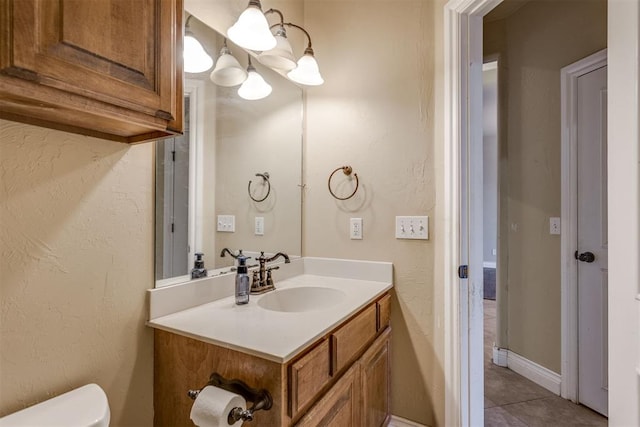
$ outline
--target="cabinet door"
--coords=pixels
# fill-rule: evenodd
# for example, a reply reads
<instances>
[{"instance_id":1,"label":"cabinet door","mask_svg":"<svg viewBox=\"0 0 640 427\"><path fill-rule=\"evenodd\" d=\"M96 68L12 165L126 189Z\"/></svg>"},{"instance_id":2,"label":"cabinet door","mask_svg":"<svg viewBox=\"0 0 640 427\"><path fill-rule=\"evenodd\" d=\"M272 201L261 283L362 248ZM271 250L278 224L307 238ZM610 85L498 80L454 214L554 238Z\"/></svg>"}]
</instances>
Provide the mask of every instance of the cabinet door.
<instances>
[{"instance_id":1,"label":"cabinet door","mask_svg":"<svg viewBox=\"0 0 640 427\"><path fill-rule=\"evenodd\" d=\"M175 32L176 14L181 13L181 2L177 0L6 0L13 15L12 23L13 35L10 40L10 54L2 58L2 72L44 85L123 107L168 120L175 119L179 107L176 103L175 91L176 59Z\"/></svg>"},{"instance_id":2,"label":"cabinet door","mask_svg":"<svg viewBox=\"0 0 640 427\"><path fill-rule=\"evenodd\" d=\"M366 427L378 427L386 424L390 413L390 354L389 350L390 338L390 328L388 328L374 343L361 358L361 369L362 383L363 421L362 425Z\"/></svg>"},{"instance_id":3,"label":"cabinet door","mask_svg":"<svg viewBox=\"0 0 640 427\"><path fill-rule=\"evenodd\" d=\"M0 0L0 118L128 143L141 142L183 132L182 20L183 6L180 0Z\"/></svg>"},{"instance_id":4,"label":"cabinet door","mask_svg":"<svg viewBox=\"0 0 640 427\"><path fill-rule=\"evenodd\" d=\"M319 345L291 365L289 369L289 381L290 387L289 391L290 401L289 416L294 417L317 396L325 385L331 380L330 371L330 356L328 340L323 340Z\"/></svg>"},{"instance_id":5,"label":"cabinet door","mask_svg":"<svg viewBox=\"0 0 640 427\"><path fill-rule=\"evenodd\" d=\"M359 375L359 364L355 363L331 389L311 409L296 425L304 427L353 427L361 425L360 397L359 386L360 382Z\"/></svg>"},{"instance_id":6,"label":"cabinet door","mask_svg":"<svg viewBox=\"0 0 640 427\"><path fill-rule=\"evenodd\" d=\"M331 375L336 375L344 368L348 366L355 358L359 354L363 351L367 344L373 340L376 334L376 304L372 304L355 317L331 334L332 359L331 368Z\"/></svg>"}]
</instances>

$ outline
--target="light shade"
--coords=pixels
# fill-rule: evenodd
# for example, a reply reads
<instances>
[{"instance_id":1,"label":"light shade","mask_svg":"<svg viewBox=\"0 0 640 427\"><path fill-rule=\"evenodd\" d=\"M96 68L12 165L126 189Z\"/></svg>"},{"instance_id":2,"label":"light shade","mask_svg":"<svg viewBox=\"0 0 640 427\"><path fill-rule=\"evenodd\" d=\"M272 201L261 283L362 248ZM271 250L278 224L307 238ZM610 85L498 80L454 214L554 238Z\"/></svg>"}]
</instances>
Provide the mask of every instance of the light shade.
<instances>
[{"instance_id":1,"label":"light shade","mask_svg":"<svg viewBox=\"0 0 640 427\"><path fill-rule=\"evenodd\" d=\"M288 78L297 83L304 85L315 86L322 85L324 81L319 71L318 64L313 55L313 51L309 48L307 48L303 56L298 60L296 68L287 73Z\"/></svg>"},{"instance_id":2,"label":"light shade","mask_svg":"<svg viewBox=\"0 0 640 427\"><path fill-rule=\"evenodd\" d=\"M262 11L259 0L251 0L248 7L242 13L234 25L227 30L227 37L237 45L246 49L257 51L266 51L274 48L277 43L269 28L269 25Z\"/></svg>"},{"instance_id":3,"label":"light shade","mask_svg":"<svg viewBox=\"0 0 640 427\"><path fill-rule=\"evenodd\" d=\"M211 73L210 76L211 81L220 86L229 87L236 86L244 82L247 78L247 71L242 67L234 56L230 52L228 48L225 45L221 50L214 69Z\"/></svg>"},{"instance_id":4,"label":"light shade","mask_svg":"<svg viewBox=\"0 0 640 427\"><path fill-rule=\"evenodd\" d=\"M238 95L244 99L249 100L257 100L262 99L270 95L272 91L272 87L267 83L250 63L247 70L249 75L242 85L238 90Z\"/></svg>"},{"instance_id":5,"label":"light shade","mask_svg":"<svg viewBox=\"0 0 640 427\"><path fill-rule=\"evenodd\" d=\"M184 38L183 58L184 60L184 71L188 73L200 73L209 70L213 65L213 60L205 51L201 44L190 34L186 34Z\"/></svg>"},{"instance_id":6,"label":"light shade","mask_svg":"<svg viewBox=\"0 0 640 427\"><path fill-rule=\"evenodd\" d=\"M263 64L269 67L285 71L290 71L296 67L296 63L291 46L286 36L286 33L282 27L276 33L275 38L277 43L275 48L263 52L258 56L258 60Z\"/></svg>"}]
</instances>

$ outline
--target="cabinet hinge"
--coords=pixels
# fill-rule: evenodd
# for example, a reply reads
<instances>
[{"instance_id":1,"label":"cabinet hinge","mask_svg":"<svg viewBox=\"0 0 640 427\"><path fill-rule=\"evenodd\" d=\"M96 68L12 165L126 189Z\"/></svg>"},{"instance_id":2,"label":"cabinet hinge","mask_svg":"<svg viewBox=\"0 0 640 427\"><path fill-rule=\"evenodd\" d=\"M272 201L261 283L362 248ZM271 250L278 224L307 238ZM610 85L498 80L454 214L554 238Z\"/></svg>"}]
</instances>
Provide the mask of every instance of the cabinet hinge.
<instances>
[{"instance_id":1,"label":"cabinet hinge","mask_svg":"<svg viewBox=\"0 0 640 427\"><path fill-rule=\"evenodd\" d=\"M173 233L175 230L175 225L173 222L171 225L171 232Z\"/></svg>"},{"instance_id":2,"label":"cabinet hinge","mask_svg":"<svg viewBox=\"0 0 640 427\"><path fill-rule=\"evenodd\" d=\"M458 274L459 278L463 279L467 279L468 277L468 265L460 265L458 268Z\"/></svg>"},{"instance_id":3,"label":"cabinet hinge","mask_svg":"<svg viewBox=\"0 0 640 427\"><path fill-rule=\"evenodd\" d=\"M172 153L172 161L175 162L176 158L176 152L174 151L170 152Z\"/></svg>"}]
</instances>

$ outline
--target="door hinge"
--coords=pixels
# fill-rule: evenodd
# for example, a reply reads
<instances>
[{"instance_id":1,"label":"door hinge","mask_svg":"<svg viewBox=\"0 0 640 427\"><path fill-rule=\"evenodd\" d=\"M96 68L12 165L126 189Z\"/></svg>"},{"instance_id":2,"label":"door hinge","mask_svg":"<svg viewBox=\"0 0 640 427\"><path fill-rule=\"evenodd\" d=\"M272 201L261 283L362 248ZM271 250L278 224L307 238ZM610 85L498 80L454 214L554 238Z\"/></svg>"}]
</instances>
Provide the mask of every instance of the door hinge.
<instances>
[{"instance_id":1,"label":"door hinge","mask_svg":"<svg viewBox=\"0 0 640 427\"><path fill-rule=\"evenodd\" d=\"M467 279L468 277L468 265L460 265L458 268L458 275L460 279Z\"/></svg>"},{"instance_id":2,"label":"door hinge","mask_svg":"<svg viewBox=\"0 0 640 427\"><path fill-rule=\"evenodd\" d=\"M175 225L173 222L171 225L171 232L173 233L175 230Z\"/></svg>"},{"instance_id":3,"label":"door hinge","mask_svg":"<svg viewBox=\"0 0 640 427\"><path fill-rule=\"evenodd\" d=\"M176 151L172 151L171 154L172 152L172 161L175 162L176 158Z\"/></svg>"}]
</instances>

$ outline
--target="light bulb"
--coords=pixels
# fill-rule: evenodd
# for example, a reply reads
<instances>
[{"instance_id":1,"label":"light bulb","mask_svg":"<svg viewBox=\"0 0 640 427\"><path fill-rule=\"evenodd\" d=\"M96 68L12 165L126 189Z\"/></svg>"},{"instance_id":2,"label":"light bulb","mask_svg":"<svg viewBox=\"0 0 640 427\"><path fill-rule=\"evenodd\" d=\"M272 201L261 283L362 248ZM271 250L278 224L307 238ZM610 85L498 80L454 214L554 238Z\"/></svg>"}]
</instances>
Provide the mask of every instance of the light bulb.
<instances>
[{"instance_id":1,"label":"light bulb","mask_svg":"<svg viewBox=\"0 0 640 427\"><path fill-rule=\"evenodd\" d=\"M275 38L277 42L276 47L268 51L264 51L258 56L258 60L263 64L276 69L286 71L290 71L296 67L296 63L291 46L286 36L286 33L282 27L276 34Z\"/></svg>"},{"instance_id":2,"label":"light bulb","mask_svg":"<svg viewBox=\"0 0 640 427\"><path fill-rule=\"evenodd\" d=\"M227 30L227 37L237 45L246 49L257 51L266 51L274 48L277 44L276 40L269 29L269 25L260 7L260 2L251 1L249 5L242 13L234 25Z\"/></svg>"},{"instance_id":3,"label":"light bulb","mask_svg":"<svg viewBox=\"0 0 640 427\"><path fill-rule=\"evenodd\" d=\"M241 66L225 45L221 50L214 69L210 74L210 78L216 85L227 87L237 86L245 81L247 77L247 71L243 68Z\"/></svg>"},{"instance_id":4,"label":"light bulb","mask_svg":"<svg viewBox=\"0 0 640 427\"><path fill-rule=\"evenodd\" d=\"M184 47L183 51L184 65L184 71L188 73L198 73L206 71L213 66L213 60L205 51L201 44L192 35L188 34L184 38Z\"/></svg>"},{"instance_id":5,"label":"light bulb","mask_svg":"<svg viewBox=\"0 0 640 427\"><path fill-rule=\"evenodd\" d=\"M289 79L300 84L312 86L322 85L325 82L320 74L318 64L313 55L313 51L308 48L303 56L297 61L297 67L288 73L287 75Z\"/></svg>"},{"instance_id":6,"label":"light bulb","mask_svg":"<svg viewBox=\"0 0 640 427\"><path fill-rule=\"evenodd\" d=\"M238 90L238 95L244 99L249 100L258 100L266 97L270 95L272 91L272 87L264 80L260 74L256 72L253 66L249 65L247 78Z\"/></svg>"}]
</instances>

